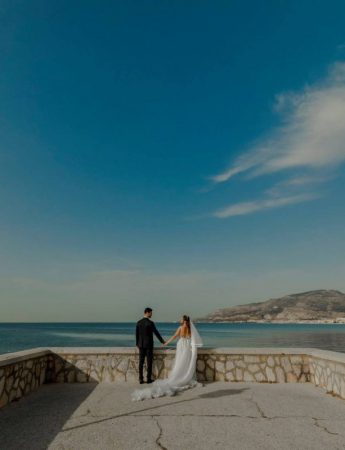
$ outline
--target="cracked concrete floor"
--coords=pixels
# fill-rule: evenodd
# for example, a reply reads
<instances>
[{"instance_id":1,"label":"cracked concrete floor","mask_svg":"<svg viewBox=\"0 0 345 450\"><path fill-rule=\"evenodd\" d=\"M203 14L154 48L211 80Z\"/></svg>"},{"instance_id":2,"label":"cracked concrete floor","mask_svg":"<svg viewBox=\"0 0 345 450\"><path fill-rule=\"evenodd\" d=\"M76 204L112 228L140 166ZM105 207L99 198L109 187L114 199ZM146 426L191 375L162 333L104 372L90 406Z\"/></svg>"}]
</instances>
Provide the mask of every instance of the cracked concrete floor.
<instances>
[{"instance_id":1,"label":"cracked concrete floor","mask_svg":"<svg viewBox=\"0 0 345 450\"><path fill-rule=\"evenodd\" d=\"M130 383L107 384L58 384L44 385L36 392L0 410L0 450L24 449L29 450L47 449L51 450L166 449L242 449L246 450L275 449L345 449L345 401L328 395L325 391L310 384L273 384L216 382L181 393L175 397L154 399L141 402L131 402L130 393L138 385Z\"/></svg>"}]
</instances>

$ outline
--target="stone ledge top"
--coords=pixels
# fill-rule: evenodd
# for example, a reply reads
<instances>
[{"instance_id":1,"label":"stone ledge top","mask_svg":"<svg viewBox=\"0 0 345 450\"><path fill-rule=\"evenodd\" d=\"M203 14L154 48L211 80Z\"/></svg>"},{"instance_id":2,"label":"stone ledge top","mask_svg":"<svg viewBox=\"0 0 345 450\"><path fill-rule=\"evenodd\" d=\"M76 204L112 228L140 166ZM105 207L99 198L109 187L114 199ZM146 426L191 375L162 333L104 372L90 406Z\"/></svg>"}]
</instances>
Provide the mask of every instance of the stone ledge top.
<instances>
[{"instance_id":1,"label":"stone ledge top","mask_svg":"<svg viewBox=\"0 0 345 450\"><path fill-rule=\"evenodd\" d=\"M323 350L315 348L311 348L309 352L308 351L308 355L313 357L325 360L328 360L332 362L337 362L344 363L345 365L345 353L337 352L333 351Z\"/></svg>"},{"instance_id":2,"label":"stone ledge top","mask_svg":"<svg viewBox=\"0 0 345 450\"><path fill-rule=\"evenodd\" d=\"M261 355L296 354L301 355L310 354L311 351L317 351L317 349L307 348L278 348L234 347L215 348L213 347L202 347L197 350L199 354L217 354L222 355L229 354L242 355L240 354L253 355ZM135 347L51 347L49 348L53 353L62 354L136 354L140 351ZM153 351L157 354L171 354L175 353L175 348L169 347L165 348L155 347Z\"/></svg>"},{"instance_id":3,"label":"stone ledge top","mask_svg":"<svg viewBox=\"0 0 345 450\"><path fill-rule=\"evenodd\" d=\"M51 347L47 348L39 347L0 355L0 367L15 363L21 361L51 354L66 355L109 355L114 354L121 355L132 355L140 353L136 347ZM267 347L263 348L255 347L226 347L222 348L204 347L197 350L199 354L236 355L305 355L334 362L345 363L345 353L331 351L314 348L299 348L281 347L271 348ZM156 347L155 354L175 354L175 348L162 348Z\"/></svg>"},{"instance_id":4,"label":"stone ledge top","mask_svg":"<svg viewBox=\"0 0 345 450\"><path fill-rule=\"evenodd\" d=\"M6 366L10 364L13 364L17 362L34 358L37 358L51 353L51 352L48 348L44 348L38 347L39 348L34 348L11 353L0 354L0 367L2 366Z\"/></svg>"}]
</instances>

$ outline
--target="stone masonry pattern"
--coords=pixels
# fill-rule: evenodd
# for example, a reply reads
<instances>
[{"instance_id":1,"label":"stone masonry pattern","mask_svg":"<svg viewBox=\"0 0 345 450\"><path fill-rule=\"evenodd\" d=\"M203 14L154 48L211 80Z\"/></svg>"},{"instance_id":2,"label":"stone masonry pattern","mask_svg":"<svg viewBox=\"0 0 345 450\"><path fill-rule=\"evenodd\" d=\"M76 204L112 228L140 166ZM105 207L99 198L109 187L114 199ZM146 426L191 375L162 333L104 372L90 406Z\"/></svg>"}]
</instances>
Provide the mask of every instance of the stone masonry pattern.
<instances>
[{"instance_id":1,"label":"stone masonry pattern","mask_svg":"<svg viewBox=\"0 0 345 450\"><path fill-rule=\"evenodd\" d=\"M329 392L341 397L341 398L345 399L345 364L333 361L326 360L319 358L313 357L310 362L310 379L313 384L321 387L325 389Z\"/></svg>"},{"instance_id":2,"label":"stone masonry pattern","mask_svg":"<svg viewBox=\"0 0 345 450\"><path fill-rule=\"evenodd\" d=\"M82 352L63 352L55 353L47 349L36 358L32 353L26 357L26 353L18 358L4 358L0 357L0 407L17 400L35 390L43 383L64 383L137 381L139 357L138 353L129 348L128 354L123 349L117 353L115 348L112 352L101 351L88 353L84 348ZM313 354L294 353L261 353L256 349L255 354L236 352L205 349L198 354L196 373L198 381L216 381L280 383L289 382L309 382L322 387L328 391L345 399L345 355L333 352L335 360ZM154 356L153 371L154 378L166 378L171 370L175 355L173 351L157 351Z\"/></svg>"},{"instance_id":3,"label":"stone masonry pattern","mask_svg":"<svg viewBox=\"0 0 345 450\"><path fill-rule=\"evenodd\" d=\"M308 357L304 355L245 355L241 354L237 355L199 355L197 363L197 376L200 381L226 381L275 382L305 382L309 381L309 364Z\"/></svg>"},{"instance_id":4,"label":"stone masonry pattern","mask_svg":"<svg viewBox=\"0 0 345 450\"><path fill-rule=\"evenodd\" d=\"M37 390L39 386L45 382L46 376L47 359L44 355L43 357L30 359L22 361L2 367L0 367L0 408L4 406L8 403L17 400L31 392Z\"/></svg>"}]
</instances>

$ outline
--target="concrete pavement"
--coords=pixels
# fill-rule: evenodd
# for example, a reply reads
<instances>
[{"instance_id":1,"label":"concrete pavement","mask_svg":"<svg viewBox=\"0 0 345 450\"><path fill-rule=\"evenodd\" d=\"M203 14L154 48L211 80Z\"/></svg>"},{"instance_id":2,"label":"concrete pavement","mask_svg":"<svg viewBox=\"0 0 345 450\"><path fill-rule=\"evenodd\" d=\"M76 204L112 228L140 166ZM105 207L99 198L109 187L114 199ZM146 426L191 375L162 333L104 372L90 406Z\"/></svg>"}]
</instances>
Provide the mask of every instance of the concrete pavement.
<instances>
[{"instance_id":1,"label":"concrete pavement","mask_svg":"<svg viewBox=\"0 0 345 450\"><path fill-rule=\"evenodd\" d=\"M0 410L0 427L1 433L0 450L36 450L47 449L51 450L166 449L241 449L245 450L312 449L345 449L345 401L328 395L325 391L308 383L270 384L217 382L207 384L203 387L183 392L175 397L154 399L141 402L130 402L130 392L139 385L123 383L78 384L45 384L36 392Z\"/></svg>"}]
</instances>

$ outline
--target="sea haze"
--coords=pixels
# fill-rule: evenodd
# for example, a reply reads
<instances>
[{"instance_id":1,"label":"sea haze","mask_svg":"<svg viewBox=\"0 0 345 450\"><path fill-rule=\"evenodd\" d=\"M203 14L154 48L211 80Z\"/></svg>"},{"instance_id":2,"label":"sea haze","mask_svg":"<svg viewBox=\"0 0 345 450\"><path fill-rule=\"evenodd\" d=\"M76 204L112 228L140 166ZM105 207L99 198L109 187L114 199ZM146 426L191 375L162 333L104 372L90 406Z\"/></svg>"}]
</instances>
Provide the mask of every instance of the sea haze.
<instances>
[{"instance_id":1,"label":"sea haze","mask_svg":"<svg viewBox=\"0 0 345 450\"><path fill-rule=\"evenodd\" d=\"M311 347L336 351L345 352L345 324L275 324L243 323L201 323L196 325L204 341L205 347ZM76 347L80 346L111 347L135 347L135 322L127 323L0 323L0 354L12 352L37 347ZM178 323L166 323L156 322L156 326L164 338L170 337L178 327ZM155 345L159 348L160 344L156 339Z\"/></svg>"}]
</instances>

